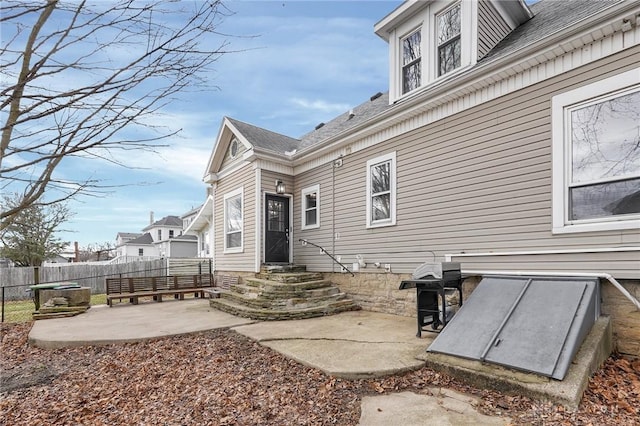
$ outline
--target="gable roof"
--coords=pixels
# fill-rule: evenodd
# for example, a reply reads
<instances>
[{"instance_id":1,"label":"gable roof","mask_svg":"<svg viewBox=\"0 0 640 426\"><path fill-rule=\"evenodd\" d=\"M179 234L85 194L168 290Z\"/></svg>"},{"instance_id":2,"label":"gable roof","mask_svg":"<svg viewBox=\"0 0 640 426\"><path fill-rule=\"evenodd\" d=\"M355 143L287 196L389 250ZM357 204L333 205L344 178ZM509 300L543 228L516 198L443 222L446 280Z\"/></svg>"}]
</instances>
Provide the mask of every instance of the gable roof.
<instances>
[{"instance_id":1,"label":"gable roof","mask_svg":"<svg viewBox=\"0 0 640 426\"><path fill-rule=\"evenodd\" d=\"M142 235L142 233L121 232L120 232L118 232L116 238L120 237L124 239L125 238L136 238Z\"/></svg>"},{"instance_id":2,"label":"gable roof","mask_svg":"<svg viewBox=\"0 0 640 426\"><path fill-rule=\"evenodd\" d=\"M124 243L123 245L150 245L153 243L153 239L150 233L148 232L139 237Z\"/></svg>"},{"instance_id":3,"label":"gable roof","mask_svg":"<svg viewBox=\"0 0 640 426\"><path fill-rule=\"evenodd\" d=\"M183 222L181 218L176 216L170 216L166 216L150 225L142 229L145 231L154 227L164 226L183 227Z\"/></svg>"},{"instance_id":4,"label":"gable roof","mask_svg":"<svg viewBox=\"0 0 640 426\"><path fill-rule=\"evenodd\" d=\"M228 117L226 117L229 122L233 124L236 128L246 139L252 146L280 154L285 155L289 152L293 151L299 147L300 140L262 128L250 124Z\"/></svg>"}]
</instances>

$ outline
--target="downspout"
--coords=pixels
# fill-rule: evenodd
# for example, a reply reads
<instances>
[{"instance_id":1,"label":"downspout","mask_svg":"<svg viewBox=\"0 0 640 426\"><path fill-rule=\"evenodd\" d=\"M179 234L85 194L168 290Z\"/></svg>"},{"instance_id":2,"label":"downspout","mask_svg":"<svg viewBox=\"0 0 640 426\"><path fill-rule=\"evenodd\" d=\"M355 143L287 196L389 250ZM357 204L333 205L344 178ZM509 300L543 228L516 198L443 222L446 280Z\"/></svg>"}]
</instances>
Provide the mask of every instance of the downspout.
<instances>
[{"instance_id":1,"label":"downspout","mask_svg":"<svg viewBox=\"0 0 640 426\"><path fill-rule=\"evenodd\" d=\"M462 274L469 275L500 275L545 276L574 277L586 277L604 279L608 281L617 289L629 300L633 303L636 309L640 311L640 302L610 274L602 272L594 273L572 272L560 272L548 271L544 272L538 271L488 271L466 270L461 270Z\"/></svg>"}]
</instances>

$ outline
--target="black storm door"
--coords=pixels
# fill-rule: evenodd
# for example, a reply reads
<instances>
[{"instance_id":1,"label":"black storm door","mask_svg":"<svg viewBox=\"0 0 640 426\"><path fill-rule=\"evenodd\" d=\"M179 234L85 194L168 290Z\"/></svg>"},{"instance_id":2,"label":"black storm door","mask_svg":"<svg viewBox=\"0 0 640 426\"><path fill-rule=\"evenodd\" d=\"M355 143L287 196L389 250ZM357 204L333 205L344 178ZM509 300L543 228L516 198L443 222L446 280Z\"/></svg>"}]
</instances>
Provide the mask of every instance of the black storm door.
<instances>
[{"instance_id":1,"label":"black storm door","mask_svg":"<svg viewBox=\"0 0 640 426\"><path fill-rule=\"evenodd\" d=\"M266 195L265 258L265 263L289 263L289 198L272 195Z\"/></svg>"}]
</instances>

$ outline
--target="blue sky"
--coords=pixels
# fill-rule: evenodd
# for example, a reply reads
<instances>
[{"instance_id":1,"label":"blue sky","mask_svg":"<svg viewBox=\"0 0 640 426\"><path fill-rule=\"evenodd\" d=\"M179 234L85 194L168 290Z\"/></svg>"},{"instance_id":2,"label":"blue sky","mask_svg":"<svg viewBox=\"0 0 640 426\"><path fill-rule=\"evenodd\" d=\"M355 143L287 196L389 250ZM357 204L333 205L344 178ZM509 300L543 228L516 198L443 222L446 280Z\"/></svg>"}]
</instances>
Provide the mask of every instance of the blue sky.
<instances>
[{"instance_id":1,"label":"blue sky","mask_svg":"<svg viewBox=\"0 0 640 426\"><path fill-rule=\"evenodd\" d=\"M126 162L140 169L126 169L106 163L73 161L61 173L103 179L106 184L133 184L118 189L103 198L82 197L70 204L76 216L64 226L67 231L59 235L66 240L79 242L82 247L92 243L114 242L117 232L140 232L149 222L149 212L154 211L156 220L167 215L180 215L204 202L205 188L202 177L223 117L228 116L294 137L300 136L337 115L363 102L376 92L388 90L387 44L373 33L373 25L401 3L397 1L235 1L226 3L233 13L220 28L221 32L243 37L229 37L230 48L240 52L223 55L215 65L211 81L219 90L186 92L180 102L176 102L156 117L158 122L183 131L169 142L169 147L161 149L157 154L141 153L130 154Z\"/></svg>"}]
</instances>

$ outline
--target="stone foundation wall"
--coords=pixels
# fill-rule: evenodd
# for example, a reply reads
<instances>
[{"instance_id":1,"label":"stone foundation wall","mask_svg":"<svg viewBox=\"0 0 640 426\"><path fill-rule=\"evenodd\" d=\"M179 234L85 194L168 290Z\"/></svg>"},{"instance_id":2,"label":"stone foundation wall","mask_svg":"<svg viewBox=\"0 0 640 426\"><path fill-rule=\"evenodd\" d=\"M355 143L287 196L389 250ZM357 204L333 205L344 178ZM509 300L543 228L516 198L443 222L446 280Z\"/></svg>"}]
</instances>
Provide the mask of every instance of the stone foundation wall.
<instances>
[{"instance_id":1,"label":"stone foundation wall","mask_svg":"<svg viewBox=\"0 0 640 426\"><path fill-rule=\"evenodd\" d=\"M334 273L323 275L339 286L341 290L349 295L362 309L372 311L404 316L416 316L416 290L398 290L401 280L410 279L410 274L356 273L355 278L348 274ZM601 288L602 302L602 314L610 316L612 321L614 344L619 352L640 357L640 311L608 281L602 280ZM464 299L468 298L480 282L481 277L467 277L463 284L463 295ZM640 281L627 281L620 282L636 299L640 300Z\"/></svg>"},{"instance_id":2,"label":"stone foundation wall","mask_svg":"<svg viewBox=\"0 0 640 426\"><path fill-rule=\"evenodd\" d=\"M602 308L602 315L610 315L613 329L614 344L619 352L640 357L640 311L617 289L611 283L606 280L601 280ZM622 280L618 280L636 299L640 300L640 281Z\"/></svg>"}]
</instances>

